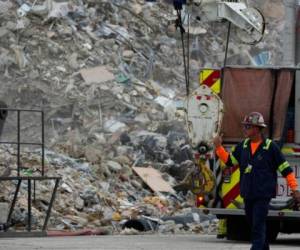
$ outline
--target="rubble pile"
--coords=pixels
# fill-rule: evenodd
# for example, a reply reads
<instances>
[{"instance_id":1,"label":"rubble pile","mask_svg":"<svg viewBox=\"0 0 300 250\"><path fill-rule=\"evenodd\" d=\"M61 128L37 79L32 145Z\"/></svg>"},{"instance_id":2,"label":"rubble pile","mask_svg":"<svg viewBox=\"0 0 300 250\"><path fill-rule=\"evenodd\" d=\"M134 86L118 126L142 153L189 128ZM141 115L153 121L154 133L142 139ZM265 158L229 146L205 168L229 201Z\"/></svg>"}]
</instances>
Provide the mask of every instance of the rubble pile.
<instances>
[{"instance_id":1,"label":"rubble pile","mask_svg":"<svg viewBox=\"0 0 300 250\"><path fill-rule=\"evenodd\" d=\"M114 233L131 234L136 231L135 226L130 227L128 223L132 220L138 220L138 224L144 221L152 222L156 226L143 228L139 231L155 231L163 233L176 233L190 232L199 233L215 231L216 219L212 216L201 215L191 209L194 197L189 193L184 195L180 193L155 193L143 183L139 177L135 175L131 167L132 163L129 158L123 155L109 161L101 163L97 161L93 163L76 159L48 150L45 153L47 176L62 176L49 224L49 229L74 231L86 228L93 229L99 229L103 233ZM44 222L46 213L50 202L51 192L54 188L54 181L44 180L35 184L32 212L32 225L34 229L40 229ZM21 230L27 225L27 181L23 181L17 204L12 217L12 224L14 229ZM21 176L39 176L41 171L40 160L40 151L22 153L22 164ZM6 163L1 166L1 176L16 176L16 157L13 150L6 148L1 150L1 160ZM1 182L1 202L11 201L15 190L15 185L5 185L8 183ZM165 172L164 177L168 183L174 183L174 179Z\"/></svg>"},{"instance_id":2,"label":"rubble pile","mask_svg":"<svg viewBox=\"0 0 300 250\"><path fill-rule=\"evenodd\" d=\"M125 220L144 216L157 218L191 212L188 208L194 205L191 194L153 192L134 171L132 167L151 167L162 173L162 178L172 186L183 178L192 160L182 112L177 110L185 96L184 67L179 33L174 26L175 17L172 7L161 1L156 4L138 0L0 0L0 97L10 108L39 109L45 110L46 172L48 176L61 176L62 180L54 206L49 227L57 229L71 229L109 227L112 232L120 231ZM253 47L235 42L236 37L232 37L228 53L228 63L244 65L280 64L282 57L280 34L284 26L284 8L280 0L276 6L277 16L270 9L270 1L253 1L265 10L268 25L265 39L258 45ZM196 87L200 67L215 67L223 65L226 36L226 23L211 24L198 22L200 32L190 36L190 64L191 88ZM21 114L21 132L23 141L41 141L41 121L39 115L26 112ZM54 182L37 183L33 223L39 225L50 199L49 189L53 188ZM22 175L40 175L41 151L36 147L22 148ZM16 147L4 145L1 149L2 174L16 176ZM17 115L13 112L9 112L2 135L3 142L16 140ZM161 232L176 232L181 229L202 232L210 226L203 224L201 228L159 221ZM18 209L14 216L16 227L26 222L26 198L18 200ZM2 184L1 200L7 202L14 192L11 186ZM22 184L22 192L26 194L26 184Z\"/></svg>"}]
</instances>

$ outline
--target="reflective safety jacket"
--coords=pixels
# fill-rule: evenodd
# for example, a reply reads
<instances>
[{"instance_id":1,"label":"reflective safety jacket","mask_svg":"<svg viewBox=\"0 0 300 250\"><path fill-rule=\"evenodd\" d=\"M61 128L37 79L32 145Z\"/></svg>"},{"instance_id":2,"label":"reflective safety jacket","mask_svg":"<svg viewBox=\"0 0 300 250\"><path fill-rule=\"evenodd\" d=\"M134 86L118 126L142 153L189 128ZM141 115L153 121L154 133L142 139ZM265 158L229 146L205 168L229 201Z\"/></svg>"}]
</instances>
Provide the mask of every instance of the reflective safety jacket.
<instances>
[{"instance_id":1,"label":"reflective safety jacket","mask_svg":"<svg viewBox=\"0 0 300 250\"><path fill-rule=\"evenodd\" d=\"M246 139L237 145L232 151L226 163L227 166L239 165L240 169L240 192L242 197L246 199L265 198L272 198L276 196L277 178L277 171L279 171L284 178L293 171L289 164L285 159L276 143L269 139L265 139L258 147L254 154L251 154L250 139Z\"/></svg>"}]
</instances>

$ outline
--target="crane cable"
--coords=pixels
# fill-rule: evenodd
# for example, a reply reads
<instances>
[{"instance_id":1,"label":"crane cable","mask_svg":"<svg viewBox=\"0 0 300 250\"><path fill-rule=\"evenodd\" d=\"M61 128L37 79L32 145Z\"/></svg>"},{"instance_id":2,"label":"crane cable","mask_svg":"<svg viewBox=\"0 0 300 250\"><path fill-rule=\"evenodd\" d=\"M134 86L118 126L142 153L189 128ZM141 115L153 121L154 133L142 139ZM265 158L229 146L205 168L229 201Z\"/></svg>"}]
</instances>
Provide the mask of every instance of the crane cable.
<instances>
[{"instance_id":1,"label":"crane cable","mask_svg":"<svg viewBox=\"0 0 300 250\"><path fill-rule=\"evenodd\" d=\"M189 60L190 62L189 55L189 42L190 38L189 33L189 24L190 20L189 19L189 14L188 17L188 25L187 44L188 42L187 49L187 57L186 54L184 39L185 29L184 29L182 21L182 17L181 8L175 8L177 14L177 18L175 23L176 29L179 28L180 30L182 47L182 51L184 67L185 80L186 86L186 95L189 96Z\"/></svg>"},{"instance_id":2,"label":"crane cable","mask_svg":"<svg viewBox=\"0 0 300 250\"><path fill-rule=\"evenodd\" d=\"M186 181L190 188L189 188L194 194L199 195L205 195L210 194L215 186L215 178L212 172L209 167L205 163L206 161L200 160L195 162L194 168L187 174L182 182L183 185ZM181 8L175 8L177 13L176 28L180 28L182 46L183 56L184 68L186 87L186 91L187 99L189 96L189 85L190 81L189 77L190 57L190 53L189 49L190 45L190 34L189 30L190 24L190 16L188 13L188 17L187 46L187 56L186 53L184 38L185 30L183 26Z\"/></svg>"}]
</instances>

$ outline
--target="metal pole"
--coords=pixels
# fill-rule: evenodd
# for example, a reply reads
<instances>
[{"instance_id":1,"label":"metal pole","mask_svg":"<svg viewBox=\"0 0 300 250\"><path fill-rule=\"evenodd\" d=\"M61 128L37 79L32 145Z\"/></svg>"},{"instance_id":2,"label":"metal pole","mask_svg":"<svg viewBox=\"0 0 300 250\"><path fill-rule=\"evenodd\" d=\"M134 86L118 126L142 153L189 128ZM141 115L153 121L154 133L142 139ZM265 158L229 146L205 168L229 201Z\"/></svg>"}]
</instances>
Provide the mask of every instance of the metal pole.
<instances>
[{"instance_id":1,"label":"metal pole","mask_svg":"<svg viewBox=\"0 0 300 250\"><path fill-rule=\"evenodd\" d=\"M278 86L278 70L274 69L276 70L272 70L272 74L274 77L274 88L272 97L271 102L270 113L270 121L272 121L273 122L269 122L268 129L269 129L269 133L268 137L272 139L273 138L274 128L274 123L272 119L276 110L274 110L276 95L277 90Z\"/></svg>"},{"instance_id":2,"label":"metal pole","mask_svg":"<svg viewBox=\"0 0 300 250\"><path fill-rule=\"evenodd\" d=\"M17 113L17 173L19 177L20 175L20 145L21 147L20 142L20 136L21 138L20 131L20 110L18 110Z\"/></svg>"},{"instance_id":3,"label":"metal pole","mask_svg":"<svg viewBox=\"0 0 300 250\"><path fill-rule=\"evenodd\" d=\"M231 22L228 22L228 27L227 38L226 42L225 53L223 65L223 68L225 68L227 63L227 59L228 53L229 43L231 28Z\"/></svg>"},{"instance_id":4,"label":"metal pole","mask_svg":"<svg viewBox=\"0 0 300 250\"><path fill-rule=\"evenodd\" d=\"M41 117L42 133L42 157L41 155L42 159L41 158L42 162L42 176L44 176L44 172L45 162L44 157L45 159L45 142L44 127L44 111L42 111L41 113Z\"/></svg>"},{"instance_id":5,"label":"metal pole","mask_svg":"<svg viewBox=\"0 0 300 250\"><path fill-rule=\"evenodd\" d=\"M33 189L34 191L33 196L33 200L35 204L36 200L36 180L34 180L33 183Z\"/></svg>"},{"instance_id":6,"label":"metal pole","mask_svg":"<svg viewBox=\"0 0 300 250\"><path fill-rule=\"evenodd\" d=\"M55 187L54 187L50 202L48 208L46 216L42 230L45 231L47 227L48 221L50 217L51 211L53 205L57 190L59 183L59 179L56 179L55 182Z\"/></svg>"},{"instance_id":7,"label":"metal pole","mask_svg":"<svg viewBox=\"0 0 300 250\"><path fill-rule=\"evenodd\" d=\"M17 184L13 199L12 203L10 207L9 213L7 219L7 224L10 225L10 222L12 214L13 213L16 202L20 188L20 186L22 181L23 180L19 179Z\"/></svg>"},{"instance_id":8,"label":"metal pole","mask_svg":"<svg viewBox=\"0 0 300 250\"><path fill-rule=\"evenodd\" d=\"M224 76L225 72L225 69L227 64L227 60L229 44L230 38L231 26L231 22L228 22L228 26L227 37L226 41L225 52L223 66L221 70L221 88L223 88L225 75Z\"/></svg>"},{"instance_id":9,"label":"metal pole","mask_svg":"<svg viewBox=\"0 0 300 250\"><path fill-rule=\"evenodd\" d=\"M31 179L28 179L28 222L27 229L30 233L31 229Z\"/></svg>"}]
</instances>

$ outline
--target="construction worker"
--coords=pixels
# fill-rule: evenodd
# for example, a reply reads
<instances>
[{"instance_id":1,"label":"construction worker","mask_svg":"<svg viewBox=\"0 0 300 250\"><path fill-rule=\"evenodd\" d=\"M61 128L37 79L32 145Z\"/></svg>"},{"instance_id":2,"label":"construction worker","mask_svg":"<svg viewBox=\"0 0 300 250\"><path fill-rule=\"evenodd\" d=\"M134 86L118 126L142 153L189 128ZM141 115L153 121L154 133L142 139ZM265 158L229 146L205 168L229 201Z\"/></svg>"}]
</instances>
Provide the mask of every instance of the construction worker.
<instances>
[{"instance_id":1,"label":"construction worker","mask_svg":"<svg viewBox=\"0 0 300 250\"><path fill-rule=\"evenodd\" d=\"M269 245L266 236L266 221L270 200L276 196L277 172L278 170L284 178L285 177L288 185L292 191L292 195L297 202L300 202L300 193L298 190L298 184L292 169L289 164L285 159L278 146L272 140L264 138L263 131L266 126L263 116L257 112L252 112L244 118L242 123L244 134L246 139L241 142L233 149L231 153L227 152L222 145L222 138L218 136L214 138L214 144L216 148L216 155L228 166L238 165L240 169L240 193L244 200L245 212L247 219L251 227L252 245L251 250L269 250Z\"/></svg>"}]
</instances>

